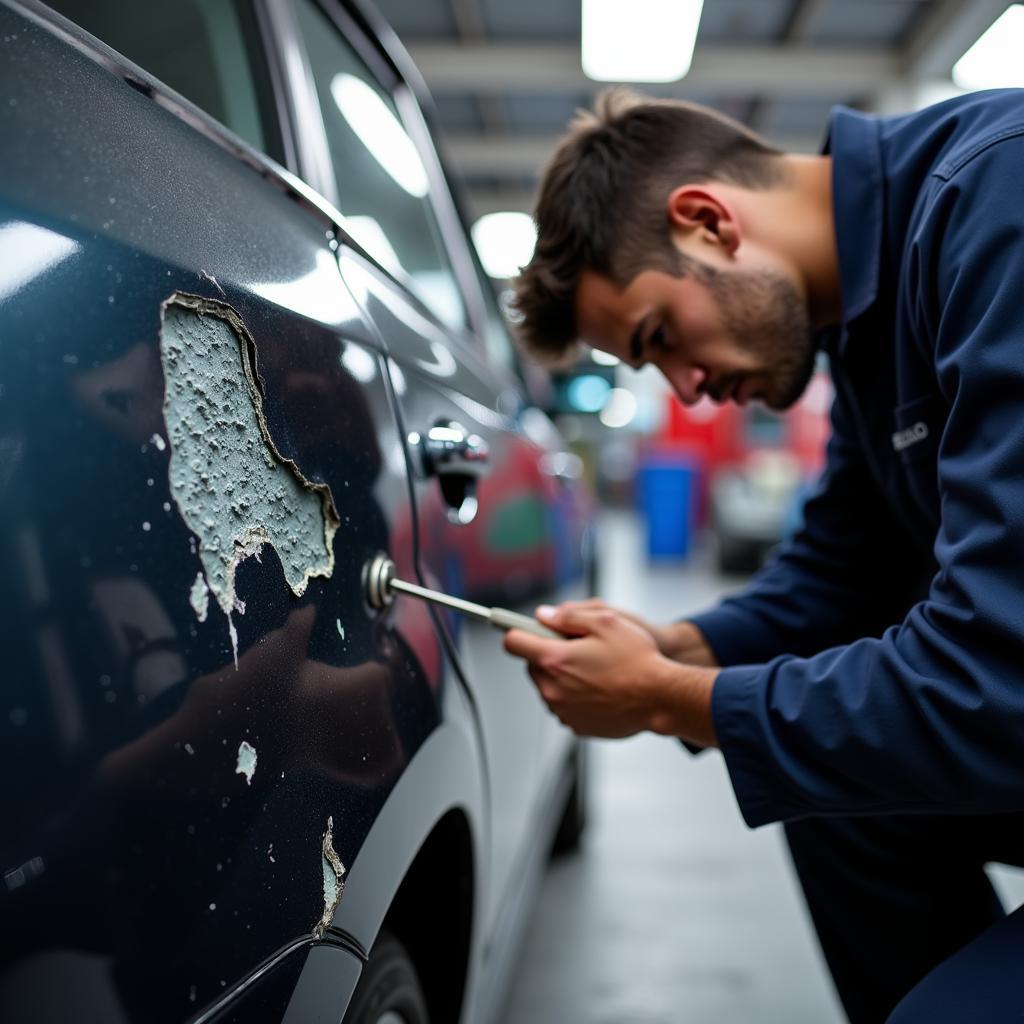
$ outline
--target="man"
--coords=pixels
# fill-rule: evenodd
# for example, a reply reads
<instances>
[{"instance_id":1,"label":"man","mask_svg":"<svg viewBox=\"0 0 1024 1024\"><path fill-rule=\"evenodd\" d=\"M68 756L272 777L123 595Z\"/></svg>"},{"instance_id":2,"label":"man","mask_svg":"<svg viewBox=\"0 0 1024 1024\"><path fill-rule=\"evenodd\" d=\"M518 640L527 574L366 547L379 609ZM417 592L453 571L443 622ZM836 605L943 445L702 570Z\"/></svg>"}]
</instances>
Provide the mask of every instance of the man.
<instances>
[{"instance_id":1,"label":"man","mask_svg":"<svg viewBox=\"0 0 1024 1024\"><path fill-rule=\"evenodd\" d=\"M753 401L783 410L802 393L819 348L829 356L836 391L826 469L805 510L805 526L743 593L691 621L656 627L593 602L537 610L541 620L574 638L560 642L510 631L505 646L528 660L530 673L553 712L579 733L615 737L646 729L722 749L741 811L750 827L781 820L836 985L852 1022L901 1021L999 1021L1024 1014L1024 915L1005 918L982 868L987 860L1024 861L1024 440L1024 91L969 95L902 118L872 118L842 108L833 115L825 155L803 158L778 152L741 126L707 109L612 91L575 121L545 173L537 208L539 236L534 257L516 282L522 340L543 357L566 355L579 338L634 365L656 364L682 400Z\"/></svg>"}]
</instances>

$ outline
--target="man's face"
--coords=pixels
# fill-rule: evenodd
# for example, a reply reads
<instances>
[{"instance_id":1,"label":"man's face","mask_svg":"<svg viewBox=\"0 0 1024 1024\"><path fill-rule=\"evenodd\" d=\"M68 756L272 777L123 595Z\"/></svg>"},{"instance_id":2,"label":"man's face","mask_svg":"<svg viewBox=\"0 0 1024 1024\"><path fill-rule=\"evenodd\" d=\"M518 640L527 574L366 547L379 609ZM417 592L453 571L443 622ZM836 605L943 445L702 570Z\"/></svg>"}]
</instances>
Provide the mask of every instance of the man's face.
<instances>
[{"instance_id":1,"label":"man's face","mask_svg":"<svg viewBox=\"0 0 1024 1024\"><path fill-rule=\"evenodd\" d=\"M608 279L590 270L582 273L576 296L577 321L583 340L637 368L648 362L658 367L684 404L694 404L704 393L717 402L732 400L742 405L755 398L777 411L788 407L801 395L814 369L815 351L805 302L796 284L777 269L732 269L710 272L707 278L677 277L658 270L644 270L621 291Z\"/></svg>"}]
</instances>

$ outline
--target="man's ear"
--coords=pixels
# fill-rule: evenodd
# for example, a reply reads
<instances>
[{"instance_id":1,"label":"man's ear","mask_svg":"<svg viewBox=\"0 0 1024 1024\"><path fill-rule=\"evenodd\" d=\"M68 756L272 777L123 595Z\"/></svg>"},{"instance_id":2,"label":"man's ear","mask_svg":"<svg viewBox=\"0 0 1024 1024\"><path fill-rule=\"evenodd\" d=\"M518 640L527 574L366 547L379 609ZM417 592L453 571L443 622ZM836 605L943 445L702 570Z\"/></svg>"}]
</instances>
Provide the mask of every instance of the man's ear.
<instances>
[{"instance_id":1,"label":"man's ear","mask_svg":"<svg viewBox=\"0 0 1024 1024\"><path fill-rule=\"evenodd\" d=\"M730 206L712 192L698 186L684 185L678 187L669 194L667 205L667 214L671 227L685 236L700 238L704 242L720 246L727 255L732 255L741 243L741 230L739 221Z\"/></svg>"}]
</instances>

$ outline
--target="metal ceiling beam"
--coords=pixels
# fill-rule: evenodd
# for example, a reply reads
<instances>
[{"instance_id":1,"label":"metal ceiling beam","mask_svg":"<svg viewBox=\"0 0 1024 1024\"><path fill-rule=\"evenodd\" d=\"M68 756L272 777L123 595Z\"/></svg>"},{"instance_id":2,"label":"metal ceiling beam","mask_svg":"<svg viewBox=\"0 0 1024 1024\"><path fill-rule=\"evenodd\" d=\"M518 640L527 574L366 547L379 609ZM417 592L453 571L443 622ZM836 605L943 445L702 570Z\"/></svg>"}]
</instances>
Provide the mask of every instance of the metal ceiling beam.
<instances>
[{"instance_id":1,"label":"metal ceiling beam","mask_svg":"<svg viewBox=\"0 0 1024 1024\"><path fill-rule=\"evenodd\" d=\"M522 189L496 189L472 188L468 191L470 217L474 219L489 213L508 211L533 213L535 195L532 190Z\"/></svg>"},{"instance_id":2,"label":"metal ceiling beam","mask_svg":"<svg viewBox=\"0 0 1024 1024\"><path fill-rule=\"evenodd\" d=\"M827 4L828 0L795 0L791 14L783 35L785 43L802 43L809 39L813 32L814 26Z\"/></svg>"},{"instance_id":3,"label":"metal ceiling beam","mask_svg":"<svg viewBox=\"0 0 1024 1024\"><path fill-rule=\"evenodd\" d=\"M1009 0L937 0L928 10L906 47L903 70L905 76L914 79L931 79L939 77L948 77L955 62L1003 12L1009 4Z\"/></svg>"},{"instance_id":4,"label":"metal ceiling beam","mask_svg":"<svg viewBox=\"0 0 1024 1024\"><path fill-rule=\"evenodd\" d=\"M714 90L730 94L790 95L857 94L872 93L899 79L903 65L899 54L865 47L852 47L818 50L801 45L736 47L708 46L697 48L691 69L681 86L687 90ZM452 92L482 94L571 92L590 94L603 86L582 74L578 46L528 43L461 44L420 38L408 41L410 53L434 93Z\"/></svg>"},{"instance_id":5,"label":"metal ceiling beam","mask_svg":"<svg viewBox=\"0 0 1024 1024\"><path fill-rule=\"evenodd\" d=\"M448 134L445 140L445 151L465 176L521 177L538 173L551 156L559 140L557 135L500 136L460 135ZM768 136L768 141L789 152L814 153L820 149L821 137L803 137L781 138Z\"/></svg>"}]
</instances>

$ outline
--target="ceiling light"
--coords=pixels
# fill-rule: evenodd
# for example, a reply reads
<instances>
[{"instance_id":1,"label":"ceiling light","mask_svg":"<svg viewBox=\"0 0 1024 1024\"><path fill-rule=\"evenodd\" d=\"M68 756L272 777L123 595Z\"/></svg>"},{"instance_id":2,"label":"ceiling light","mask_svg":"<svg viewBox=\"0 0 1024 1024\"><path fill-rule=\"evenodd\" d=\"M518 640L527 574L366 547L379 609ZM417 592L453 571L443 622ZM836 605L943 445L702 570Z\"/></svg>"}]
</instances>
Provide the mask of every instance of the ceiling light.
<instances>
[{"instance_id":1,"label":"ceiling light","mask_svg":"<svg viewBox=\"0 0 1024 1024\"><path fill-rule=\"evenodd\" d=\"M522 267L528 263L532 257L536 241L536 227L532 217L525 213L505 211L487 214L479 218L471 229L472 237L485 271L491 278L504 279L516 276Z\"/></svg>"},{"instance_id":2,"label":"ceiling light","mask_svg":"<svg viewBox=\"0 0 1024 1024\"><path fill-rule=\"evenodd\" d=\"M364 81L350 74L338 73L332 79L330 88L334 101L352 130L381 166L405 191L416 197L424 197L428 193L429 184L426 172L415 146L402 127L395 114L378 93Z\"/></svg>"},{"instance_id":3,"label":"ceiling light","mask_svg":"<svg viewBox=\"0 0 1024 1024\"><path fill-rule=\"evenodd\" d=\"M952 74L955 84L963 89L972 90L1024 86L1024 65L1021 61L1021 53L1024 48L1024 4L1013 4L997 19L967 51L954 66Z\"/></svg>"},{"instance_id":4,"label":"ceiling light","mask_svg":"<svg viewBox=\"0 0 1024 1024\"><path fill-rule=\"evenodd\" d=\"M618 82L671 82L683 78L690 68L704 0L631 0L630 4L617 0L582 0L582 65L584 73L592 80Z\"/></svg>"}]
</instances>

